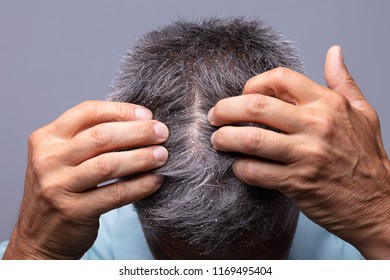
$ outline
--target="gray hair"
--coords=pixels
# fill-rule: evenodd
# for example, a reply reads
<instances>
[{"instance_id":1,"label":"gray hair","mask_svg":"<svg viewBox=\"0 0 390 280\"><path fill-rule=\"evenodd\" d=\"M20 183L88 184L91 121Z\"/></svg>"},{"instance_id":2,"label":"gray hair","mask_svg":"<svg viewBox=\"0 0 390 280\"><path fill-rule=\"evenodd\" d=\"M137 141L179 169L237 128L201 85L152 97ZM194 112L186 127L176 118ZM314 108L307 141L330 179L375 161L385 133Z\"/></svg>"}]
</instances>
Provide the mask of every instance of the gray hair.
<instances>
[{"instance_id":1,"label":"gray hair","mask_svg":"<svg viewBox=\"0 0 390 280\"><path fill-rule=\"evenodd\" d=\"M250 77L279 66L283 66L302 72L301 59L295 54L290 42L285 39L274 29L267 26L260 20L251 20L243 18L213 18L199 21L190 21L182 20L148 33L140 39L125 53L118 77L113 83L108 100L133 103L145 106L152 110L156 119L166 124L170 131L170 137L164 145L169 151L169 159L166 165L153 172L165 175L166 179L161 189L149 197L134 203L141 221L144 231L156 238L161 234L167 234L197 249L200 254L221 254L232 248L243 232L256 232L258 243L271 239L276 229L284 230L292 219L293 206L291 201L278 192L249 186L234 177L231 168L234 159L242 155L214 151L209 138L215 130L207 121L207 113L220 99L240 95L244 84Z\"/></svg>"}]
</instances>

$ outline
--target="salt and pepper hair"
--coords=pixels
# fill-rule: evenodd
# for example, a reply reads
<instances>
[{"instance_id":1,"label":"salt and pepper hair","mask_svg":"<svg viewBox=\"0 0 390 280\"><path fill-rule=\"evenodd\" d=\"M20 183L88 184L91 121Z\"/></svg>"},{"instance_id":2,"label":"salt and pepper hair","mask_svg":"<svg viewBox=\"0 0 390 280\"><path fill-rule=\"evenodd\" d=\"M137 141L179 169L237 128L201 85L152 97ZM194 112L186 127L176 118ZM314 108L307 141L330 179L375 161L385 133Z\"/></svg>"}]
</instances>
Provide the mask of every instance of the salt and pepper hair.
<instances>
[{"instance_id":1,"label":"salt and pepper hair","mask_svg":"<svg viewBox=\"0 0 390 280\"><path fill-rule=\"evenodd\" d=\"M144 230L148 235L158 239L159 235L167 235L196 249L201 254L222 254L233 247L243 233L256 232L256 240L259 244L273 238L277 231L286 229L296 213L291 201L278 192L250 186L236 179L232 172L233 159L240 155L215 151L211 146L210 136L217 129L210 125L207 119L208 112L220 99L240 95L246 81L253 76L279 66L283 66L302 72L302 64L289 42L280 35L278 31L265 25L261 20L251 20L244 18L212 18L198 21L190 21L182 20L148 33L131 46L124 56L118 77L113 83L108 100L133 103L145 106L152 110L154 118L166 124L170 132L169 140L163 145L169 150L169 158L167 164L153 172L164 175L166 179L161 189L154 194L134 204L138 213Z\"/></svg>"}]
</instances>

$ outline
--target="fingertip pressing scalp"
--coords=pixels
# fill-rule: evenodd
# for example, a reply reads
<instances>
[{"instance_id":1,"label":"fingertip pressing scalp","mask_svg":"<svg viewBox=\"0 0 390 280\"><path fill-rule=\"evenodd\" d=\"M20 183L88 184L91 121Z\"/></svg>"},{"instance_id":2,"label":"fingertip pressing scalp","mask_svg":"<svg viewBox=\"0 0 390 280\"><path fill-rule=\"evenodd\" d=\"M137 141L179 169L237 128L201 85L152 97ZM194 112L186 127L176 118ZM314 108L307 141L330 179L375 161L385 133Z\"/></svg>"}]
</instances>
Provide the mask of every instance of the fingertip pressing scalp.
<instances>
[{"instance_id":1,"label":"fingertip pressing scalp","mask_svg":"<svg viewBox=\"0 0 390 280\"><path fill-rule=\"evenodd\" d=\"M152 236L167 234L197 248L201 254L222 254L233 246L242 232L256 232L260 243L270 239L277 229L287 228L293 207L289 200L277 192L249 186L235 178L232 172L232 164L237 155L214 151L211 145L210 136L217 129L208 122L208 112L220 99L240 95L246 80L255 75L279 66L287 67L297 71L303 72L301 60L295 53L290 43L283 38L276 30L267 26L260 20L253 20L242 18L211 18L198 21L190 21L182 20L148 33L134 44L124 55L118 77L113 83L109 100L133 103L147 107L153 112L154 118L166 124L169 128L170 136L164 145L169 151L168 163L154 172L165 176L165 182L157 192L135 204L144 230Z\"/></svg>"}]
</instances>

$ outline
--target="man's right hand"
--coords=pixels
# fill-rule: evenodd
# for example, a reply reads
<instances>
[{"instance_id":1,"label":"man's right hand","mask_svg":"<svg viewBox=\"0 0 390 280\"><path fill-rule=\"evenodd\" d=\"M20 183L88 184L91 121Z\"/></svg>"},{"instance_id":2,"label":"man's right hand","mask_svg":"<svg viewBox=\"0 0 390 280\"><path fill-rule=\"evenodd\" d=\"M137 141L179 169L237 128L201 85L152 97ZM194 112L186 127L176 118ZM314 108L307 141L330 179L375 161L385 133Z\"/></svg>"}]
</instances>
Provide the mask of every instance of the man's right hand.
<instances>
[{"instance_id":1,"label":"man's right hand","mask_svg":"<svg viewBox=\"0 0 390 280\"><path fill-rule=\"evenodd\" d=\"M101 214L143 198L157 190L163 182L163 177L144 172L163 166L168 157L168 152L164 147L157 145L166 141L169 133L167 126L152 119L152 113L146 108L132 104L101 101L87 101L69 110L52 123L34 132L29 139L29 150L24 195L21 205L19 219L13 231L4 259L78 259L92 246L96 238ZM125 181L119 181L100 187L98 185L110 180L142 172L142 174ZM118 151L131 148L131 151Z\"/></svg>"}]
</instances>

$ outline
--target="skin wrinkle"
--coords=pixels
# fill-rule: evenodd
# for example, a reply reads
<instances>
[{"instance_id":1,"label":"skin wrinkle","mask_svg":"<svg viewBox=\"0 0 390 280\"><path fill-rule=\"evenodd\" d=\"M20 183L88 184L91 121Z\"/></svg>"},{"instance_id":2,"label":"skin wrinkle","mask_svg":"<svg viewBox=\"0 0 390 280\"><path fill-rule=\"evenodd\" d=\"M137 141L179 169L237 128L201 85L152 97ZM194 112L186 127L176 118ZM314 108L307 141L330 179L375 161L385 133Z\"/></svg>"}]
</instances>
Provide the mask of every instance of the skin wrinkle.
<instances>
[{"instance_id":1,"label":"skin wrinkle","mask_svg":"<svg viewBox=\"0 0 390 280\"><path fill-rule=\"evenodd\" d=\"M240 95L246 81L255 75L279 66L289 67L297 71L303 72L301 60L295 55L290 43L283 38L277 31L266 26L260 20L249 20L242 18L212 18L198 22L180 21L148 33L131 47L124 55L118 77L113 83L108 100L132 103L145 106L152 110L155 119L164 123L169 127L170 137L164 145L169 150L169 158L167 164L153 172L166 176L163 186L154 194L134 204L151 249L156 246L150 245L161 240L177 240L177 244L187 244L192 252L191 259L195 256L229 258L237 248L237 244L245 244L245 248L256 247L260 254L250 254L252 258L266 258L270 255L261 255L261 250L276 257L276 252L260 249L286 233L291 237L295 231L298 211L289 200L278 192L249 186L235 178L232 172L232 164L237 154L218 152L211 147L210 136L217 129L209 124L207 118L208 112L220 99ZM164 252L172 258L181 258L173 252ZM285 242L283 250L288 251L290 242ZM260 124L236 124L260 126Z\"/></svg>"}]
</instances>

